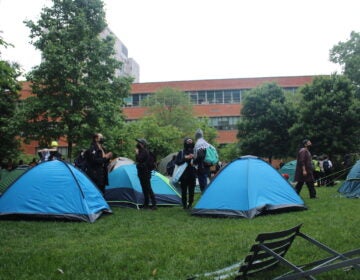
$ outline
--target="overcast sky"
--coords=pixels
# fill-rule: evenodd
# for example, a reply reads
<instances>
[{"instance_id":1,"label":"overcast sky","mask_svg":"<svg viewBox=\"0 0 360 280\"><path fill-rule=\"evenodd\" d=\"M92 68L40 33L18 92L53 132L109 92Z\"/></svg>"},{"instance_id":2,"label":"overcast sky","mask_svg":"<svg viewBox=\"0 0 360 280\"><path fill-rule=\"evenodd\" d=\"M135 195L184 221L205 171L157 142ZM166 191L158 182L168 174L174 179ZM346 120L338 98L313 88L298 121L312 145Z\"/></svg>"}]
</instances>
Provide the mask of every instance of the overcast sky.
<instances>
[{"instance_id":1,"label":"overcast sky","mask_svg":"<svg viewBox=\"0 0 360 280\"><path fill-rule=\"evenodd\" d=\"M340 41L349 40L351 31L360 32L360 0L354 0L171 0L104 0L108 26L127 47L130 55L140 66L140 82L257 77L307 75L329 74L342 69L337 65L329 62L329 50ZM29 29L22 23L26 18L36 21L44 5L49 5L50 0L0 0L0 28L2 38L16 47L8 49L0 49L2 59L19 62L25 72L40 63L40 55L29 43Z\"/></svg>"}]
</instances>

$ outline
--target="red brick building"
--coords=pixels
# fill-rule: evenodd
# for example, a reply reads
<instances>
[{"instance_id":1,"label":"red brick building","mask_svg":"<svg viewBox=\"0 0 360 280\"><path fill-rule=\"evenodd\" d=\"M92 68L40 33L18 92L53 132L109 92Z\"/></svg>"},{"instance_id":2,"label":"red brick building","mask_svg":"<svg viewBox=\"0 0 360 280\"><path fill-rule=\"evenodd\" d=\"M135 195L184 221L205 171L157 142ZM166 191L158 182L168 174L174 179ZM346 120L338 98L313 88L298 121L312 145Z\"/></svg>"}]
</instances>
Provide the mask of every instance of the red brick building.
<instances>
[{"instance_id":1,"label":"red brick building","mask_svg":"<svg viewBox=\"0 0 360 280\"><path fill-rule=\"evenodd\" d=\"M312 82L314 76L294 76L292 77L272 77L250 78L226 79L204 80L180 81L140 83L134 83L132 86L131 94L126 100L126 106L123 110L127 120L134 120L139 119L144 116L146 112L146 108L139 105L141 100L163 88L173 88L187 93L193 104L195 115L199 117L208 117L211 123L218 131L217 143L222 144L232 143L236 141L236 136L237 132L236 125L240 118L242 96L245 91L252 89L266 83L273 82L277 84L289 93L293 93L300 87ZM31 89L28 82L24 82L21 93L22 99L26 98L31 95ZM29 145L23 145L25 153L31 154L35 154L37 146L37 142L33 142ZM66 147L66 142L60 141L59 146Z\"/></svg>"},{"instance_id":2,"label":"red brick building","mask_svg":"<svg viewBox=\"0 0 360 280\"><path fill-rule=\"evenodd\" d=\"M141 118L146 112L146 108L140 106L140 101L149 95L163 88L173 88L188 93L189 97L193 104L196 116L201 117L208 117L211 123L218 131L217 143L222 144L231 143L235 142L237 133L236 124L240 118L242 95L245 91L255 88L265 83L274 82L288 92L294 93L299 87L312 82L314 76L295 76L293 77L273 77L251 78L226 79L206 80L180 81L141 83L134 83L132 86L131 96L127 100L127 107L124 108L124 113L128 120L135 120Z\"/></svg>"}]
</instances>

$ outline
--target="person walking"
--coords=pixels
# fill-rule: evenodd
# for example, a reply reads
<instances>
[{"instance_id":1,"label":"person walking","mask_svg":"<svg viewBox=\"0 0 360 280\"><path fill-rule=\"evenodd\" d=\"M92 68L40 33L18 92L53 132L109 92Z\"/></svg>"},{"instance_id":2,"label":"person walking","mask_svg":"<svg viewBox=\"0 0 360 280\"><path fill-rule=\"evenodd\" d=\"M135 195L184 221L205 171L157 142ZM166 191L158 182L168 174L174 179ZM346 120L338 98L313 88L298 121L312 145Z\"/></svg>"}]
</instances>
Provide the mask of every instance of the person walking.
<instances>
[{"instance_id":1,"label":"person walking","mask_svg":"<svg viewBox=\"0 0 360 280\"><path fill-rule=\"evenodd\" d=\"M297 155L297 161L295 173L295 179L294 179L297 183L295 187L297 193L300 194L303 185L305 182L308 188L309 194L311 199L317 198L316 195L316 191L314 187L314 179L313 172L312 159L310 151L310 148L312 144L310 140L306 139L302 141L303 147L299 151Z\"/></svg>"},{"instance_id":2,"label":"person walking","mask_svg":"<svg viewBox=\"0 0 360 280\"><path fill-rule=\"evenodd\" d=\"M112 152L106 152L103 145L105 140L101 133L97 133L93 135L92 142L88 151L87 158L87 168L86 172L89 177L99 189L104 195L106 185L108 184L108 176L107 167L113 155Z\"/></svg>"},{"instance_id":3,"label":"person walking","mask_svg":"<svg viewBox=\"0 0 360 280\"><path fill-rule=\"evenodd\" d=\"M137 172L140 182L144 196L144 200L143 209L147 209L156 210L157 208L155 196L151 186L151 169L149 166L149 162L151 159L150 154L148 150L148 142L144 139L140 138L136 140L137 144L136 145L135 153ZM153 205L149 208L149 203L150 199Z\"/></svg>"},{"instance_id":4,"label":"person walking","mask_svg":"<svg viewBox=\"0 0 360 280\"><path fill-rule=\"evenodd\" d=\"M197 167L197 175L201 192L202 192L203 194L206 189L208 181L208 179L210 175L210 166L208 165L204 162L206 154L206 150L210 145L203 137L203 131L200 129L198 129L195 134L195 138L196 142L194 148L194 163Z\"/></svg>"},{"instance_id":5,"label":"person walking","mask_svg":"<svg viewBox=\"0 0 360 280\"><path fill-rule=\"evenodd\" d=\"M194 141L190 138L184 138L184 145L183 150L179 151L176 157L176 165L180 166L186 162L187 166L180 178L180 185L182 193L182 199L183 209L190 209L194 201L194 193L196 181L196 170L193 164L194 150Z\"/></svg>"}]
</instances>

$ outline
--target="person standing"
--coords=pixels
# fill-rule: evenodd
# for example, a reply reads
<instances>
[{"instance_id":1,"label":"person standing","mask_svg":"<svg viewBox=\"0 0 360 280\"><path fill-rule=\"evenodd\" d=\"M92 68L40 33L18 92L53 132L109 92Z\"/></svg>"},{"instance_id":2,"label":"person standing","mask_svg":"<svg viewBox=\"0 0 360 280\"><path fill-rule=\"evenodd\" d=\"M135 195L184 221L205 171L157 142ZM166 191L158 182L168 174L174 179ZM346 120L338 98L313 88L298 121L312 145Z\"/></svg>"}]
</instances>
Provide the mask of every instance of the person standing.
<instances>
[{"instance_id":1,"label":"person standing","mask_svg":"<svg viewBox=\"0 0 360 280\"><path fill-rule=\"evenodd\" d=\"M194 163L196 164L197 168L197 175L201 192L203 193L206 190L208 179L210 175L210 166L208 165L204 162L206 154L206 150L210 145L203 137L203 131L200 129L198 129L195 134L195 139L196 141L194 149Z\"/></svg>"},{"instance_id":2,"label":"person standing","mask_svg":"<svg viewBox=\"0 0 360 280\"><path fill-rule=\"evenodd\" d=\"M310 148L312 144L310 140L306 139L302 141L303 147L299 151L297 155L297 161L295 173L295 179L294 179L297 183L295 187L297 193L300 194L303 185L306 183L309 191L310 198L316 198L316 191L314 187L314 181L313 172L312 159L310 151Z\"/></svg>"},{"instance_id":3,"label":"person standing","mask_svg":"<svg viewBox=\"0 0 360 280\"><path fill-rule=\"evenodd\" d=\"M62 155L59 153L58 148L58 142L56 141L52 141L51 143L51 147L49 150L48 148L42 149L38 151L38 154L40 158L40 162L55 160L62 160Z\"/></svg>"},{"instance_id":4,"label":"person standing","mask_svg":"<svg viewBox=\"0 0 360 280\"><path fill-rule=\"evenodd\" d=\"M105 140L101 133L97 133L93 135L92 142L89 149L87 153L87 168L86 173L104 195L106 185L108 184L108 179L107 166L113 155L112 152L106 152L103 145Z\"/></svg>"},{"instance_id":5,"label":"person standing","mask_svg":"<svg viewBox=\"0 0 360 280\"><path fill-rule=\"evenodd\" d=\"M182 192L182 199L183 209L190 209L194 201L194 193L196 181L196 170L193 165L194 149L194 141L190 138L184 138L184 146L183 150L179 151L176 157L176 165L180 166L186 162L187 166L180 178L180 185ZM188 193L188 199L186 198Z\"/></svg>"},{"instance_id":6,"label":"person standing","mask_svg":"<svg viewBox=\"0 0 360 280\"><path fill-rule=\"evenodd\" d=\"M148 144L145 139L136 139L136 143L137 142L135 151L136 155L136 162L137 172L140 182L144 196L144 200L143 209L147 209L156 210L157 208L155 196L151 186L151 168L149 168L150 154L147 148ZM150 199L153 205L149 208L149 203Z\"/></svg>"},{"instance_id":7,"label":"person standing","mask_svg":"<svg viewBox=\"0 0 360 280\"><path fill-rule=\"evenodd\" d=\"M320 183L321 173L320 163L316 154L312 158L313 170L313 174L315 183L315 187L316 186L320 187Z\"/></svg>"},{"instance_id":8,"label":"person standing","mask_svg":"<svg viewBox=\"0 0 360 280\"><path fill-rule=\"evenodd\" d=\"M323 163L324 176L325 180L325 184L327 187L335 185L332 179L332 172L333 166L332 162L326 154Z\"/></svg>"}]
</instances>

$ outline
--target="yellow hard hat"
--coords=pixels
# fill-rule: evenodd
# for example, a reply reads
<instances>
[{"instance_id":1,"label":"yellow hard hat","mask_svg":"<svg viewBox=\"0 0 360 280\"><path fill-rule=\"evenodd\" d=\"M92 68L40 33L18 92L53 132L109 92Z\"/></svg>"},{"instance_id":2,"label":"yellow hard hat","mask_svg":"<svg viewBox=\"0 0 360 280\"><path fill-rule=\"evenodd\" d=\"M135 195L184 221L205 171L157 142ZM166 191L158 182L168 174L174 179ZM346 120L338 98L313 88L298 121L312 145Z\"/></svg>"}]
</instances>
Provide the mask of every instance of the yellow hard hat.
<instances>
[{"instance_id":1,"label":"yellow hard hat","mask_svg":"<svg viewBox=\"0 0 360 280\"><path fill-rule=\"evenodd\" d=\"M58 146L58 142L56 141L52 141L51 143L51 147L57 147Z\"/></svg>"}]
</instances>

